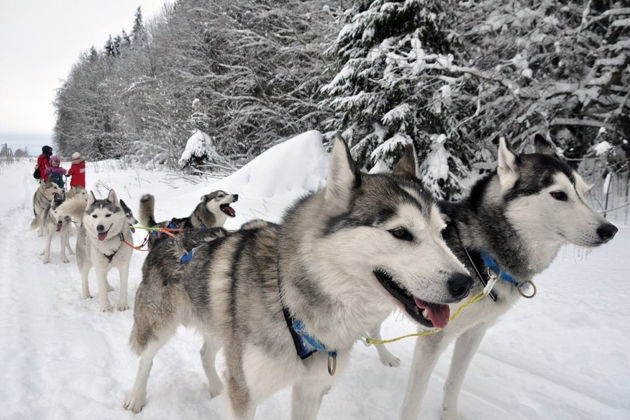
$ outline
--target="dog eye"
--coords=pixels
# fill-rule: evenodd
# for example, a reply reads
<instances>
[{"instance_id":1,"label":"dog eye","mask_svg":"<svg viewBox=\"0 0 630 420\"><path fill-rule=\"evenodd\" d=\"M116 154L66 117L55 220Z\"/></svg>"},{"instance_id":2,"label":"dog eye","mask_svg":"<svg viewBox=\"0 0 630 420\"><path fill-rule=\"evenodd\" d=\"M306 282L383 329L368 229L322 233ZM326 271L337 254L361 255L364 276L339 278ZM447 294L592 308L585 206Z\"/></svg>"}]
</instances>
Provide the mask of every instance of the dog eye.
<instances>
[{"instance_id":1,"label":"dog eye","mask_svg":"<svg viewBox=\"0 0 630 420\"><path fill-rule=\"evenodd\" d=\"M92 216L95 220L97 217L97 215L92 215Z\"/></svg>"},{"instance_id":2,"label":"dog eye","mask_svg":"<svg viewBox=\"0 0 630 420\"><path fill-rule=\"evenodd\" d=\"M550 195L555 199L561 201L567 201L568 199L568 197L566 193L562 191L555 191L550 193Z\"/></svg>"},{"instance_id":3,"label":"dog eye","mask_svg":"<svg viewBox=\"0 0 630 420\"><path fill-rule=\"evenodd\" d=\"M406 228L402 227L397 227L397 228L389 230L389 233L396 238L402 240L409 241L413 241L414 237L413 236Z\"/></svg>"},{"instance_id":4,"label":"dog eye","mask_svg":"<svg viewBox=\"0 0 630 420\"><path fill-rule=\"evenodd\" d=\"M110 216L111 218L111 214L106 214L105 217L109 218Z\"/></svg>"}]
</instances>

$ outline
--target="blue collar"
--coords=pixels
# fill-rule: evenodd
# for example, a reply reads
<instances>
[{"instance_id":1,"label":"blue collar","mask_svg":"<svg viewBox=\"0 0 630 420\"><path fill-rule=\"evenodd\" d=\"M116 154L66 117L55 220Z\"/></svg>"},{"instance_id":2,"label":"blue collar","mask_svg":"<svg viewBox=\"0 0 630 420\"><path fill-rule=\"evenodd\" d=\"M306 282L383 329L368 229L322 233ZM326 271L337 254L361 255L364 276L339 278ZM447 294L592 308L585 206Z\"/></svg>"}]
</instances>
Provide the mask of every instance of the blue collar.
<instances>
[{"instance_id":1,"label":"blue collar","mask_svg":"<svg viewBox=\"0 0 630 420\"><path fill-rule=\"evenodd\" d=\"M503 280L514 285L519 288L520 282L518 281L507 272L502 270L501 269L496 261L490 255L487 251L483 250L482 249L481 254L482 258L486 266L495 273Z\"/></svg>"},{"instance_id":2,"label":"blue collar","mask_svg":"<svg viewBox=\"0 0 630 420\"><path fill-rule=\"evenodd\" d=\"M317 352L326 352L329 357L336 357L336 351L329 351L321 342L311 335L306 332L304 324L301 320L297 320L293 319L291 326L296 335L297 340L295 340L296 350L301 359L306 359L314 353Z\"/></svg>"}]
</instances>

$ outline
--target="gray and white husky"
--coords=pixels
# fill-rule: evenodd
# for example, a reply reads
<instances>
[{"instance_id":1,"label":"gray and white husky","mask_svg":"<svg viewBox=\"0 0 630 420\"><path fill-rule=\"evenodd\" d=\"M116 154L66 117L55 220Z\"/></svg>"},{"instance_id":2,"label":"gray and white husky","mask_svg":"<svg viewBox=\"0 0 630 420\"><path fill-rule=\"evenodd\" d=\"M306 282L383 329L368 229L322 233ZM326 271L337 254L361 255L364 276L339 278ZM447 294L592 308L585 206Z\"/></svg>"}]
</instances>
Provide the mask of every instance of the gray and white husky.
<instances>
[{"instance_id":1,"label":"gray and white husky","mask_svg":"<svg viewBox=\"0 0 630 420\"><path fill-rule=\"evenodd\" d=\"M77 255L77 264L82 280L82 298L90 298L88 279L90 269L94 267L97 279L99 304L102 311L109 311L113 310L107 295L108 288L107 273L112 268L116 268L119 273L120 281L119 300L116 308L121 311L128 309L127 288L130 261L133 249L123 243L133 244L132 231L131 225L137 223L131 212L117 196L112 188L106 199L96 199L93 192L89 193L77 239L76 251ZM82 198L76 199L79 208Z\"/></svg>"},{"instance_id":2,"label":"gray and white husky","mask_svg":"<svg viewBox=\"0 0 630 420\"><path fill-rule=\"evenodd\" d=\"M43 236L43 230L44 226L43 219L44 213L51 203L55 194L62 194L63 191L57 184L50 181L40 181L39 185L33 196L32 205L33 203L33 208L34 218L30 225L31 229L38 229L38 236Z\"/></svg>"},{"instance_id":3,"label":"gray and white husky","mask_svg":"<svg viewBox=\"0 0 630 420\"><path fill-rule=\"evenodd\" d=\"M468 307L444 329L435 335L419 338L416 343L411 370L400 417L406 420L417 419L430 375L441 353L451 341L456 340L451 366L444 386L443 419L457 419L457 401L466 371L488 327L522 298L519 290L532 293L519 287L530 285L532 278L550 265L561 246L568 243L586 247L598 246L611 240L617 231L616 227L609 223L585 202L587 186L581 177L554 153L552 146L540 136L536 136L536 153L517 155L510 151L503 138L499 142L497 171L479 181L472 189L469 197L459 202L440 202L439 207L449 223L443 234L449 247L477 278L471 296L483 289L483 282L491 281L495 270L504 273L496 281L492 296Z\"/></svg>"},{"instance_id":4,"label":"gray and white husky","mask_svg":"<svg viewBox=\"0 0 630 420\"><path fill-rule=\"evenodd\" d=\"M416 322L427 323L422 311L428 307L435 324L445 325L449 317L449 305L467 296L473 281L463 266L447 247L440 234L444 224L436 206L423 191L415 176L361 174L351 158L346 144L339 137L333 144L326 187L302 199L289 209L280 225L260 221L250 222L237 232L228 234L223 229L206 231L206 241L195 247L189 262L183 262L181 248L186 248L186 231L173 241L158 241L145 260L142 281L136 295L131 346L140 356L138 371L132 391L123 406L138 413L145 404L147 383L154 356L182 324L197 327L204 339L201 356L212 398L223 390L223 384L215 369L215 354L223 346L226 360L225 379L228 397L228 419L252 419L259 402L284 387L293 386L291 413L294 419L315 419L323 396L345 368L354 342L379 323L394 307L400 307Z\"/></svg>"},{"instance_id":5,"label":"gray and white husky","mask_svg":"<svg viewBox=\"0 0 630 420\"><path fill-rule=\"evenodd\" d=\"M70 247L69 238L70 226L72 221L70 217L60 210L65 198L63 193L54 193L53 199L46 209L42 212L41 223L43 227L45 245L42 252L43 258L43 263L46 264L50 262L50 249L53 236L58 235L60 240L60 251L62 262L69 263L66 253L66 248L70 254L74 253Z\"/></svg>"}]
</instances>

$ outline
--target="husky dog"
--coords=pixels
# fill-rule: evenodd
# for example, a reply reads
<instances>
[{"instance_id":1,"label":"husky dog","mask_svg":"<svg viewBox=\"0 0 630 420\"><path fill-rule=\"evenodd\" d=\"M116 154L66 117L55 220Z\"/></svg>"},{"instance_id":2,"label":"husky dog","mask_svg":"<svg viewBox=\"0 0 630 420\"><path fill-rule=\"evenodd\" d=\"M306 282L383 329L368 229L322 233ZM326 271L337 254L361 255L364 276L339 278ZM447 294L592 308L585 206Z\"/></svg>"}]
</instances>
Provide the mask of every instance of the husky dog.
<instances>
[{"instance_id":1,"label":"husky dog","mask_svg":"<svg viewBox=\"0 0 630 420\"><path fill-rule=\"evenodd\" d=\"M183 218L174 218L169 221L160 222L156 222L154 216L154 210L155 200L154 196L150 194L146 194L141 197L139 214L141 223L146 226L155 226L166 227L170 222L181 228L222 227L228 217L235 217L235 210L229 205L238 200L238 194L228 194L223 191L219 190L202 196L200 200L190 216Z\"/></svg>"},{"instance_id":2,"label":"husky dog","mask_svg":"<svg viewBox=\"0 0 630 420\"><path fill-rule=\"evenodd\" d=\"M66 253L66 248L70 254L74 253L71 248L69 242L69 231L71 222L71 218L60 211L60 207L64 202L64 197L63 193L54 193L52 201L42 214L42 222L45 240L45 245L42 252L43 258L43 263L46 264L50 262L50 249L52 238L56 233L59 234L60 242L61 258L64 263L69 263Z\"/></svg>"},{"instance_id":3,"label":"husky dog","mask_svg":"<svg viewBox=\"0 0 630 420\"><path fill-rule=\"evenodd\" d=\"M133 251L131 247L125 246L124 242L132 244L133 240L130 224L136 222L128 207L126 211L113 189L110 189L107 199L96 199L93 192L89 193L81 225L78 232L76 249L77 257L77 265L81 275L82 283L82 298L90 298L88 275L91 268L95 268L98 284L98 292L101 311L111 311L112 307L107 296L108 285L107 280L107 272L114 267L118 269L120 280L120 293L117 309L122 311L128 309L127 296L127 285L130 259Z\"/></svg>"},{"instance_id":4,"label":"husky dog","mask_svg":"<svg viewBox=\"0 0 630 420\"><path fill-rule=\"evenodd\" d=\"M351 347L368 330L376 326L397 305L419 323L428 323L419 308L430 307L435 324L445 325L449 316L449 304L466 297L474 281L439 236L444 224L436 206L422 190L419 182L413 177L361 174L352 160L345 142L337 137L332 149L326 188L302 199L289 209L280 225L259 221L247 223L240 231L204 243L195 248L192 259L184 264L173 241L158 241L145 260L142 281L136 295L131 346L140 356L136 380L124 407L138 413L145 403L147 382L154 356L182 324L197 327L205 340L200 354L212 397L221 393L223 385L215 370L215 354L223 346L227 367L225 376L228 398L228 419L252 419L259 402L284 387L293 385L292 419L315 419L323 396L347 364Z\"/></svg>"},{"instance_id":5,"label":"husky dog","mask_svg":"<svg viewBox=\"0 0 630 420\"><path fill-rule=\"evenodd\" d=\"M552 145L540 136L536 136L536 153L516 155L508 149L504 139L500 139L497 171L476 183L469 197L459 202L440 202L439 207L449 223L443 234L449 247L477 278L472 294L479 293L485 282L493 280L493 271L499 271L491 296L469 307L443 330L434 335L423 337L417 340L409 379L400 418L408 420L417 418L430 375L440 355L450 342L456 340L451 367L444 386L443 419L456 419L458 397L466 371L488 327L522 297L519 291L526 293L520 286L532 286L531 279L550 265L562 245L569 243L586 247L598 246L612 239L618 230L584 202L587 187L582 178L554 153Z\"/></svg>"},{"instance_id":6,"label":"husky dog","mask_svg":"<svg viewBox=\"0 0 630 420\"><path fill-rule=\"evenodd\" d=\"M62 189L56 184L50 181L40 181L39 187L38 187L33 196L33 208L34 218L30 225L31 229L38 228L38 236L43 236L43 227L44 229L43 216L45 211L50 205L53 199L55 193L59 194L63 193Z\"/></svg>"},{"instance_id":7,"label":"husky dog","mask_svg":"<svg viewBox=\"0 0 630 420\"><path fill-rule=\"evenodd\" d=\"M77 186L70 188L70 190L66 193L66 197L68 200L73 199L78 197L82 198L87 202L88 198L88 194L85 188L81 186Z\"/></svg>"}]
</instances>

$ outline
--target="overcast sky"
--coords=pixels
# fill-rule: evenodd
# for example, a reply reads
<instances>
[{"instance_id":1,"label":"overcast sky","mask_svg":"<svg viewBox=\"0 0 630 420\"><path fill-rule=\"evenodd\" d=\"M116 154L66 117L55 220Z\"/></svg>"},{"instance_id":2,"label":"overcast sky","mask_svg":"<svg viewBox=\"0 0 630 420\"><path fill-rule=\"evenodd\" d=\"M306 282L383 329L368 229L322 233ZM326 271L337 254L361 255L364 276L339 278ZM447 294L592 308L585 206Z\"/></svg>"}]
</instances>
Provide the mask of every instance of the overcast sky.
<instances>
[{"instance_id":1,"label":"overcast sky","mask_svg":"<svg viewBox=\"0 0 630 420\"><path fill-rule=\"evenodd\" d=\"M84 0L0 0L0 133L25 133L51 134L53 129L55 118L52 104L55 92L69 72L81 52L87 50L93 45L100 51L109 36L120 33L123 28L130 33L136 8L141 5L145 21L160 11L166 0L110 0L106 1Z\"/></svg>"}]
</instances>

